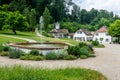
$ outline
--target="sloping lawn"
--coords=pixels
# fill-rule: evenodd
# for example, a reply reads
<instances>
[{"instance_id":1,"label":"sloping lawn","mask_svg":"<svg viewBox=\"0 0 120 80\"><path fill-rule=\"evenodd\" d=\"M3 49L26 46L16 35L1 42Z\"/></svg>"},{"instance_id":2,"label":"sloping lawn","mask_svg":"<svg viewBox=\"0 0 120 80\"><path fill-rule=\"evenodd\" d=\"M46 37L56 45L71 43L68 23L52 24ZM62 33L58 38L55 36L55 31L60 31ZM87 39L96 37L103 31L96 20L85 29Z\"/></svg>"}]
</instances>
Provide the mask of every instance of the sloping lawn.
<instances>
[{"instance_id":1,"label":"sloping lawn","mask_svg":"<svg viewBox=\"0 0 120 80\"><path fill-rule=\"evenodd\" d=\"M17 35L15 35L11 32L13 31L0 31L0 34L2 34L6 35L19 37L31 39L35 40L39 42L40 42L41 38L40 40L40 37L36 36L36 33L34 32L25 32L17 31ZM47 42L45 41L49 42L47 41L52 42L65 42L69 43L74 44L74 45L80 43L76 41L71 39L57 39L48 37L44 37L42 38L43 42Z\"/></svg>"},{"instance_id":2,"label":"sloping lawn","mask_svg":"<svg viewBox=\"0 0 120 80\"><path fill-rule=\"evenodd\" d=\"M107 80L102 74L96 71L88 69L77 68L73 68L57 69L46 69L36 68L32 68L19 66L15 66L13 67L4 67L0 68L0 80Z\"/></svg>"},{"instance_id":3,"label":"sloping lawn","mask_svg":"<svg viewBox=\"0 0 120 80\"><path fill-rule=\"evenodd\" d=\"M5 36L1 36L0 34L0 43L13 42L27 42L24 40L13 38L7 37Z\"/></svg>"}]
</instances>

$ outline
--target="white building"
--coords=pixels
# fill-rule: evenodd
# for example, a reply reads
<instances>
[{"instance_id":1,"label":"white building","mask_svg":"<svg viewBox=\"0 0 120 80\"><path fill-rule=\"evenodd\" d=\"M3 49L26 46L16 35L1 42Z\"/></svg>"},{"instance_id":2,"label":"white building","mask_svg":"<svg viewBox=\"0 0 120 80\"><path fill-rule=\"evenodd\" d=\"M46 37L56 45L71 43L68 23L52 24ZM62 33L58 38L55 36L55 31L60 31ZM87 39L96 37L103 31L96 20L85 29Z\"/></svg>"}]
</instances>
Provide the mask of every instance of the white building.
<instances>
[{"instance_id":1,"label":"white building","mask_svg":"<svg viewBox=\"0 0 120 80\"><path fill-rule=\"evenodd\" d=\"M93 39L93 41L97 40L98 41L101 43L111 43L112 41L112 37L109 35L108 35L106 26L101 27L99 30L98 29L95 33Z\"/></svg>"},{"instance_id":2,"label":"white building","mask_svg":"<svg viewBox=\"0 0 120 80\"><path fill-rule=\"evenodd\" d=\"M68 33L69 33L67 29L60 29L60 24L57 22L55 25L55 29L53 29L49 32L53 35L54 38L63 38L67 37Z\"/></svg>"},{"instance_id":3,"label":"white building","mask_svg":"<svg viewBox=\"0 0 120 80\"><path fill-rule=\"evenodd\" d=\"M74 40L79 41L91 41L93 37L92 33L86 29L80 29L76 32L75 33L73 37Z\"/></svg>"}]
</instances>

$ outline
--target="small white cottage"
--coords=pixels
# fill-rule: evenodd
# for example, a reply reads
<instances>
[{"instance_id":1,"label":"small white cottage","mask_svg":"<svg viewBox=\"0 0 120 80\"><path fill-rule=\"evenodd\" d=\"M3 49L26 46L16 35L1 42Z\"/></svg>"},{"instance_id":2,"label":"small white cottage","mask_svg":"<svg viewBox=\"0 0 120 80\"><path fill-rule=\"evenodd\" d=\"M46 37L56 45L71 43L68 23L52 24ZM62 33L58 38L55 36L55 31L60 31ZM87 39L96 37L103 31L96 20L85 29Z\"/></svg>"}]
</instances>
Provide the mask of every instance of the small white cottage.
<instances>
[{"instance_id":1,"label":"small white cottage","mask_svg":"<svg viewBox=\"0 0 120 80\"><path fill-rule=\"evenodd\" d=\"M67 37L68 33L69 33L67 29L60 29L60 24L57 22L55 25L55 29L53 29L49 32L53 35L54 38L63 38Z\"/></svg>"},{"instance_id":2,"label":"small white cottage","mask_svg":"<svg viewBox=\"0 0 120 80\"><path fill-rule=\"evenodd\" d=\"M86 29L78 29L80 30L76 31L73 37L73 40L80 41L91 41L93 37L92 32L91 32Z\"/></svg>"},{"instance_id":3,"label":"small white cottage","mask_svg":"<svg viewBox=\"0 0 120 80\"><path fill-rule=\"evenodd\" d=\"M101 27L99 30L98 29L95 33L93 39L93 41L97 40L98 41L101 43L111 43L112 41L112 37L108 34L106 26Z\"/></svg>"}]
</instances>

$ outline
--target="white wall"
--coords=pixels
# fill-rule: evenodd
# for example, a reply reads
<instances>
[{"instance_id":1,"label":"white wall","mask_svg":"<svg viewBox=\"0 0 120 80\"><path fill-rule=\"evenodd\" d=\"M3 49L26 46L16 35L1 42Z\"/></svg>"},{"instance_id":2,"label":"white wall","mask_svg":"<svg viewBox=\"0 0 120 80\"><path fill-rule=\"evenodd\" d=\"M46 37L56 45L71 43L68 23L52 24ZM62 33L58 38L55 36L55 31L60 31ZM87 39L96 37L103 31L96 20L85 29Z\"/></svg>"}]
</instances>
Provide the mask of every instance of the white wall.
<instances>
[{"instance_id":1,"label":"white wall","mask_svg":"<svg viewBox=\"0 0 120 80\"><path fill-rule=\"evenodd\" d=\"M73 40L79 41L81 40L75 38L82 38L83 39L84 36L85 41L87 41L86 36L86 34L84 32L80 33L76 32L73 37ZM82 40L82 41L83 41L83 40Z\"/></svg>"},{"instance_id":2,"label":"white wall","mask_svg":"<svg viewBox=\"0 0 120 80\"><path fill-rule=\"evenodd\" d=\"M102 32L104 33L95 33L93 38L93 42L94 41L97 39L100 43L104 43L102 44L107 43L111 43L112 42L112 38L109 34L108 36L106 32ZM102 42L100 40L100 38L103 38ZM108 39L108 41L105 40ZM96 35L97 34L99 35Z\"/></svg>"}]
</instances>

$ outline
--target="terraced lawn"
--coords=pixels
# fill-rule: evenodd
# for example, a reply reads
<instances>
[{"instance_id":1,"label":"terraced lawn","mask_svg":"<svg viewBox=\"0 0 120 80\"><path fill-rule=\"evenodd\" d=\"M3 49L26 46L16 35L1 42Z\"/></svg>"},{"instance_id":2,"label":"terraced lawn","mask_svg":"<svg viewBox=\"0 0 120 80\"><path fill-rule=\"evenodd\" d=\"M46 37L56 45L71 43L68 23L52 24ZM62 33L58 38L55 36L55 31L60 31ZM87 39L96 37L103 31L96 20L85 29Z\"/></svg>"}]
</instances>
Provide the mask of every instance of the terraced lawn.
<instances>
[{"instance_id":1,"label":"terraced lawn","mask_svg":"<svg viewBox=\"0 0 120 80\"><path fill-rule=\"evenodd\" d=\"M19 39L7 37L5 36L1 36L0 34L0 43L13 42L26 42L26 40Z\"/></svg>"}]
</instances>

